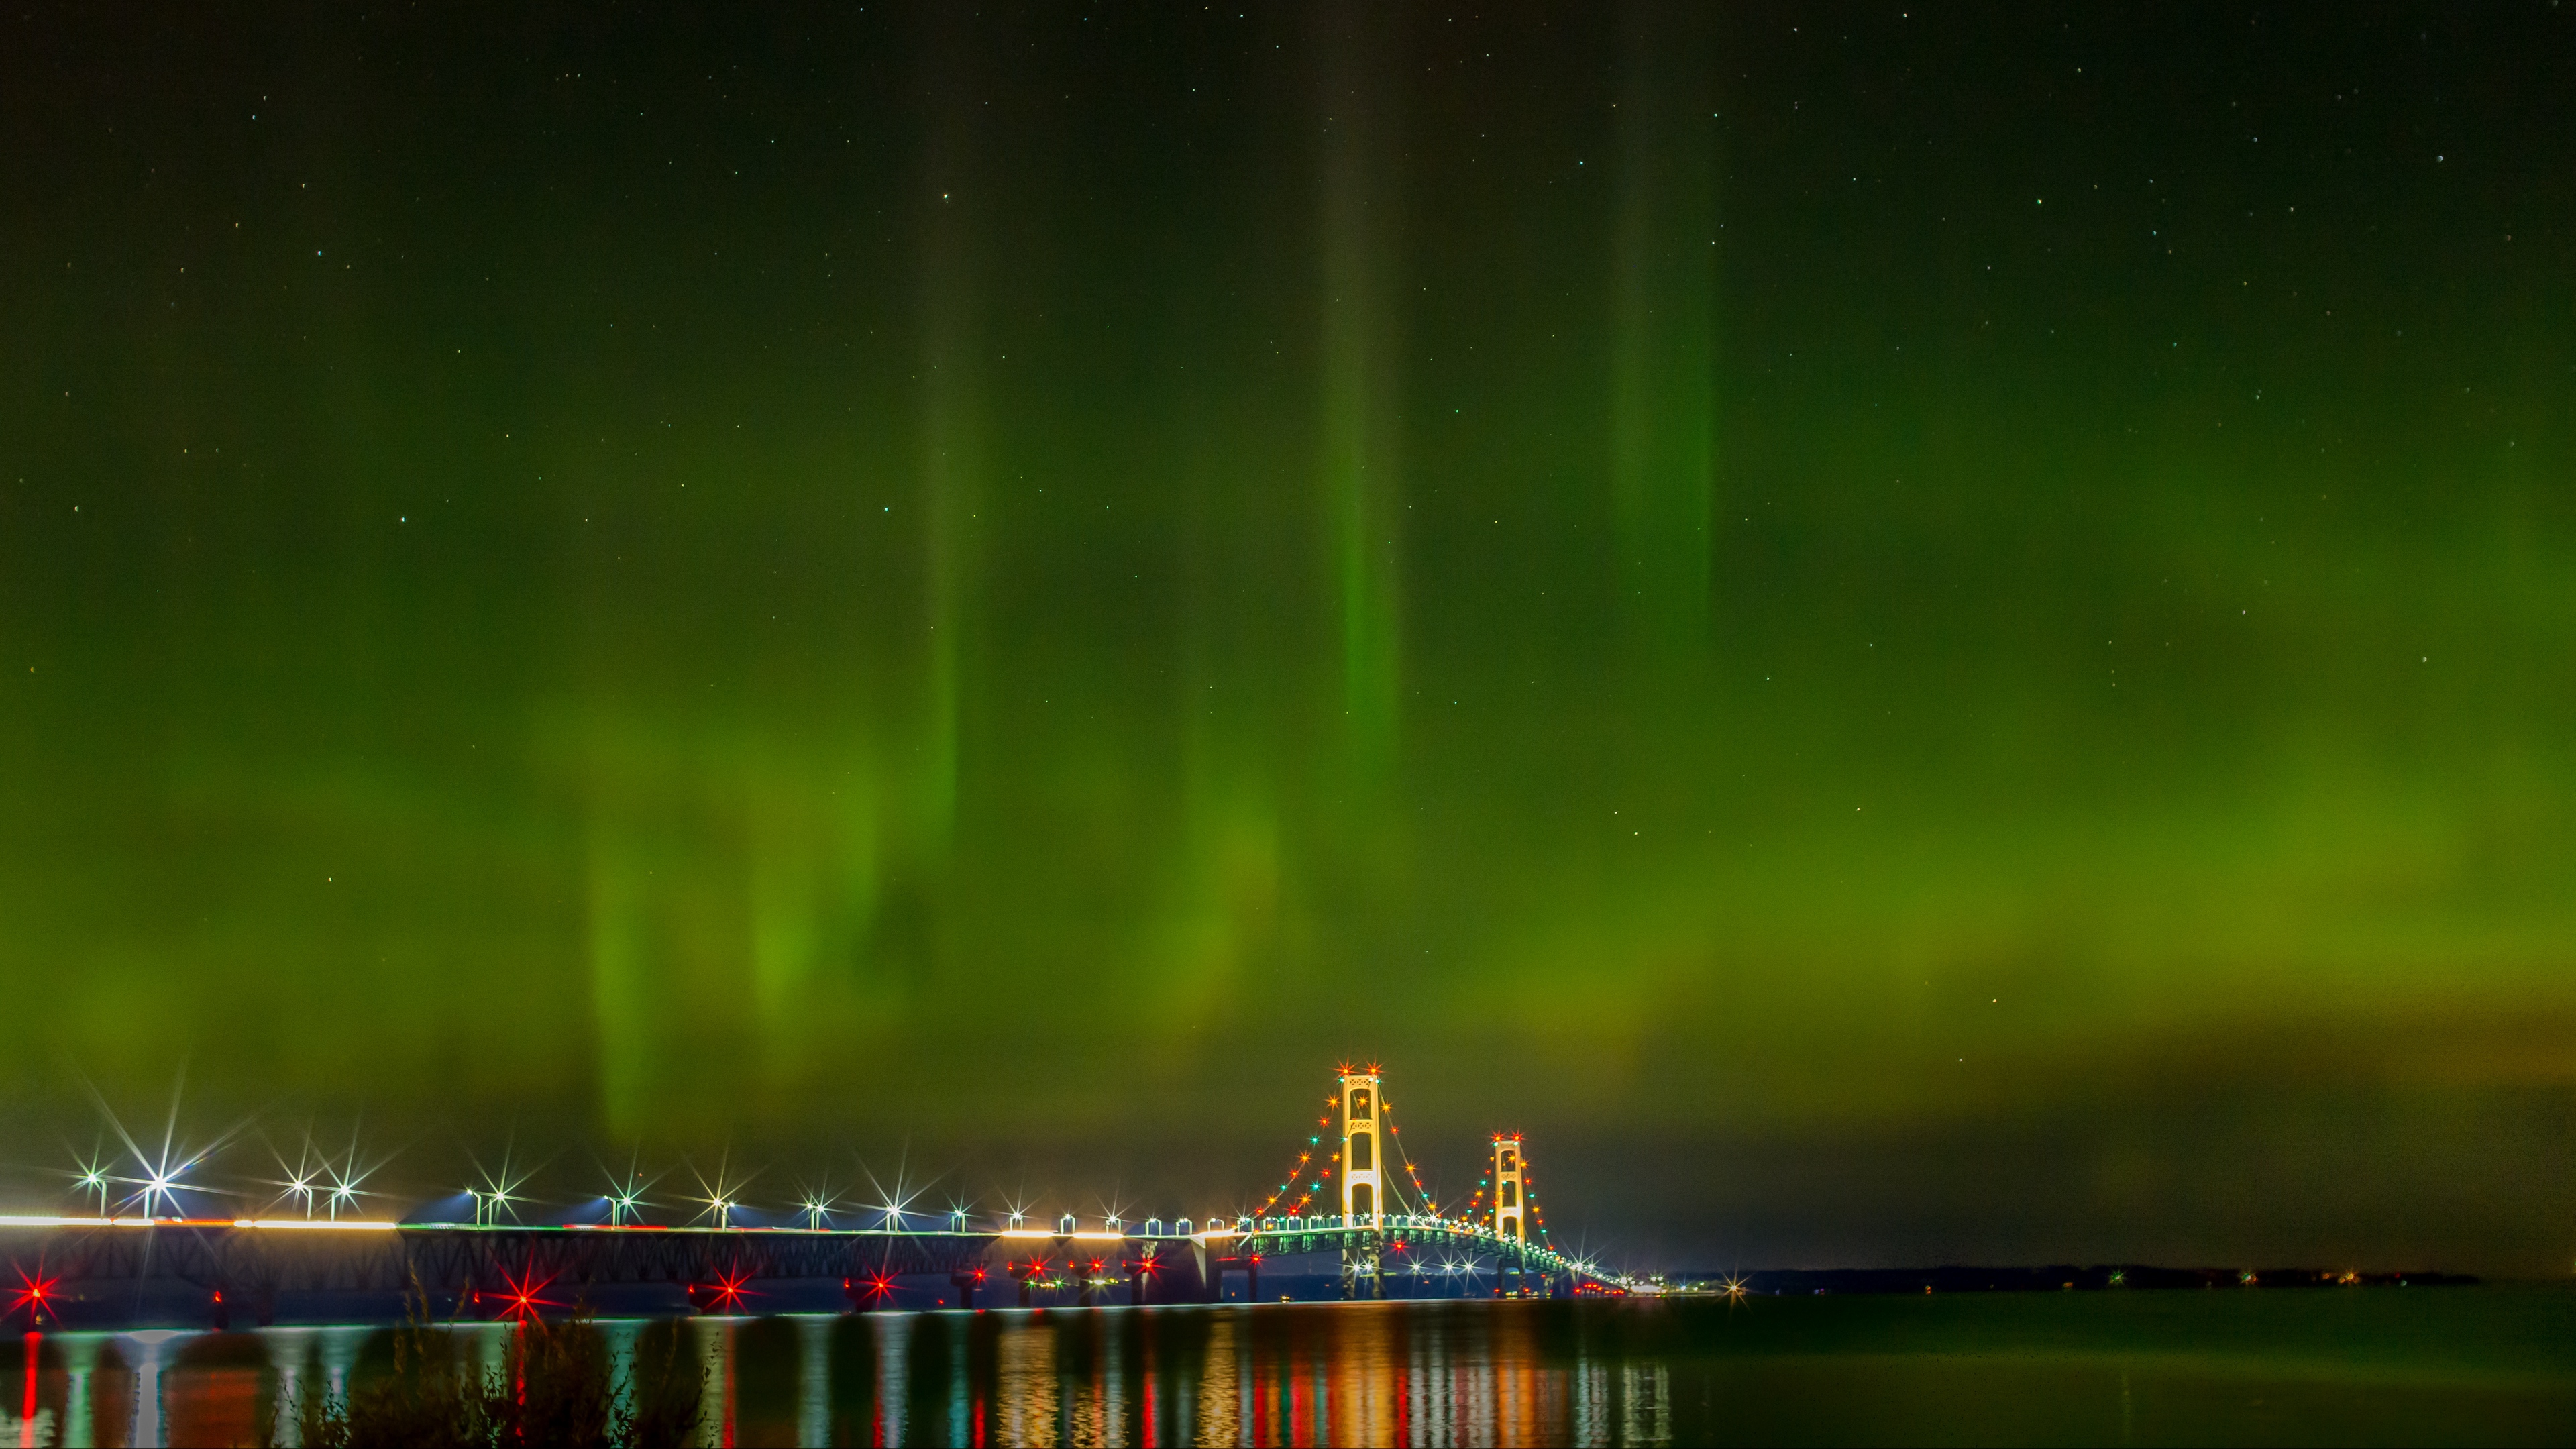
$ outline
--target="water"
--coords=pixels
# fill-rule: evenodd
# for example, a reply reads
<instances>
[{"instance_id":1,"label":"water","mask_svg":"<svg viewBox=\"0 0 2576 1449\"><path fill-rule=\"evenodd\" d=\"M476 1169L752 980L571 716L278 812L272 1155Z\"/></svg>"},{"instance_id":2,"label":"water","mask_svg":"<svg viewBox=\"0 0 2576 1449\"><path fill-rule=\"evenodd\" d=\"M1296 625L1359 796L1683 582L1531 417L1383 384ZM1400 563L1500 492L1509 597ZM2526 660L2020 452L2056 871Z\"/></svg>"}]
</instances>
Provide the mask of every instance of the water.
<instances>
[{"instance_id":1,"label":"water","mask_svg":"<svg viewBox=\"0 0 2576 1449\"><path fill-rule=\"evenodd\" d=\"M708 1370L703 1433L707 1444L1010 1445L1456 1445L1830 1442L2131 1443L2564 1443L2576 1440L2576 1292L2553 1288L2489 1288L1765 1298L1738 1303L1462 1302L618 1320L594 1326L623 1355L650 1344L691 1355ZM252 1444L281 1393L380 1373L391 1349L381 1327L304 1327L244 1333L66 1333L27 1338L21 1392L0 1421L0 1444ZM453 1329L467 1355L497 1366L512 1328L474 1324Z\"/></svg>"}]
</instances>

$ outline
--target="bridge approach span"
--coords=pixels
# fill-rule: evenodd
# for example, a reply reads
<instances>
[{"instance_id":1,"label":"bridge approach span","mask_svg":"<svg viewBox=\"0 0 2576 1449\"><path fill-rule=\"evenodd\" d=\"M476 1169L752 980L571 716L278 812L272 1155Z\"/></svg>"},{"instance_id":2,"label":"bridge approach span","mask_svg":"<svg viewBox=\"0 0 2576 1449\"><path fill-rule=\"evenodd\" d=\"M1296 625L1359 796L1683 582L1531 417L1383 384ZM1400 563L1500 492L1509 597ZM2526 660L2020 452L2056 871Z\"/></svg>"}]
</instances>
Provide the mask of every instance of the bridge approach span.
<instances>
[{"instance_id":1,"label":"bridge approach span","mask_svg":"<svg viewBox=\"0 0 2576 1449\"><path fill-rule=\"evenodd\" d=\"M279 1293L428 1293L442 1297L527 1294L544 1284L549 1301L572 1302L586 1285L674 1284L690 1290L784 1279L884 1280L909 1275L977 1276L996 1237L993 1233L842 1230L349 1224L204 1220L68 1220L0 1226L0 1283L57 1293L106 1284L153 1284L193 1288L266 1318Z\"/></svg>"}]
</instances>

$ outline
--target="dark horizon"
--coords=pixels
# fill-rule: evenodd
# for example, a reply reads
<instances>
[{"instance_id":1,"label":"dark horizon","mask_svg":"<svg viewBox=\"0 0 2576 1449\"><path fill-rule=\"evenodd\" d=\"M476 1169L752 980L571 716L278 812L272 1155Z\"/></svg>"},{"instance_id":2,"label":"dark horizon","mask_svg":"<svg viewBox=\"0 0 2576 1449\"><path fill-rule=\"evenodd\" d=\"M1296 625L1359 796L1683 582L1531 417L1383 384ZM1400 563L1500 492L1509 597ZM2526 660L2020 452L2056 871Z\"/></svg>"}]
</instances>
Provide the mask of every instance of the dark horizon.
<instances>
[{"instance_id":1,"label":"dark horizon","mask_svg":"<svg viewBox=\"0 0 2576 1449\"><path fill-rule=\"evenodd\" d=\"M0 1212L52 1209L106 1102L154 1131L184 1067L185 1130L362 1139L425 1195L513 1141L571 1182L599 1155L764 1161L780 1174L924 1161L967 1187L1201 1211L1266 1186L1341 1059L1376 1058L1427 1167L1462 1201L1488 1131L1527 1131L1554 1227L1637 1264L2264 1263L2563 1277L2576 1253L2576 619L2576 13L2548 1L2436 7L1382 6L594 11L22 8L0 49L0 276L0 968L20 1031L0 1079Z\"/></svg>"}]
</instances>

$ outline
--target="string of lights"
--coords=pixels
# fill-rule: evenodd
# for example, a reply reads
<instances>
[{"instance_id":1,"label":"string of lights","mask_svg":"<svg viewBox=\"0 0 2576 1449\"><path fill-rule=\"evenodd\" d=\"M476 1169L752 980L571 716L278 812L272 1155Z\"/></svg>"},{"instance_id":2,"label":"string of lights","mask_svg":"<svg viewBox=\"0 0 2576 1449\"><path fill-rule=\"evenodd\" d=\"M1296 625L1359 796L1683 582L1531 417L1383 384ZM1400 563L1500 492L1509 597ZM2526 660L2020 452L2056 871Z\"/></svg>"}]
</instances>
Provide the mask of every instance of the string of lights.
<instances>
[{"instance_id":1,"label":"string of lights","mask_svg":"<svg viewBox=\"0 0 2576 1449\"><path fill-rule=\"evenodd\" d=\"M1403 1148L1399 1127L1392 1121L1393 1105L1382 1097L1378 1106L1385 1126L1388 1145L1393 1148L1411 1183L1415 1203L1410 1206L1404 1203L1400 1193L1390 1195L1396 1197L1398 1207L1410 1211L1418 1211L1419 1215L1437 1217L1437 1206L1422 1183L1419 1171Z\"/></svg>"},{"instance_id":2,"label":"string of lights","mask_svg":"<svg viewBox=\"0 0 2576 1449\"><path fill-rule=\"evenodd\" d=\"M1315 1166L1315 1179L1288 1208L1289 1215L1302 1215L1316 1193L1322 1190L1326 1179L1332 1175L1332 1165L1339 1162L1340 1154L1338 1150L1325 1156ZM1337 1094L1325 1100L1326 1114L1317 1120L1318 1135L1310 1137L1310 1143L1319 1147L1323 1136L1331 1131L1333 1111L1339 1107L1341 1099Z\"/></svg>"},{"instance_id":3,"label":"string of lights","mask_svg":"<svg viewBox=\"0 0 2576 1449\"><path fill-rule=\"evenodd\" d=\"M1548 1232L1535 1181L1524 1155L1522 1162L1523 1197L1532 1223L1541 1239L1546 1238Z\"/></svg>"},{"instance_id":4,"label":"string of lights","mask_svg":"<svg viewBox=\"0 0 2576 1449\"><path fill-rule=\"evenodd\" d=\"M1318 1154L1324 1136L1333 1131L1333 1114L1344 1106L1338 1090L1324 1100L1325 1114L1316 1120L1317 1131L1308 1139L1310 1151L1299 1154L1287 1177L1263 1202L1254 1216L1267 1217L1281 1201L1295 1194L1285 1210L1287 1215L1302 1215L1316 1195L1325 1191L1330 1180L1342 1166L1341 1150ZM1411 1189L1409 1201L1401 1184L1391 1184L1391 1206L1398 1211L1436 1218L1438 1205L1422 1181L1420 1169L1404 1150L1399 1128L1392 1120L1392 1105L1382 1099L1377 1103L1388 1144L1397 1155ZM1311 1182L1305 1177L1310 1168L1314 1175Z\"/></svg>"},{"instance_id":5,"label":"string of lights","mask_svg":"<svg viewBox=\"0 0 2576 1449\"><path fill-rule=\"evenodd\" d=\"M1292 1165L1289 1178L1281 1183L1252 1215L1257 1218L1268 1216L1277 1203L1300 1185L1308 1169L1313 1166L1318 1174L1317 1182L1298 1197L1288 1211L1292 1214L1300 1213L1321 1185L1321 1179L1329 1170L1313 1162L1316 1155L1312 1149L1320 1146L1323 1130L1331 1127L1330 1111L1340 1104L1337 1095L1326 1099L1327 1114L1317 1120L1318 1133L1309 1137L1309 1151L1300 1152Z\"/></svg>"}]
</instances>

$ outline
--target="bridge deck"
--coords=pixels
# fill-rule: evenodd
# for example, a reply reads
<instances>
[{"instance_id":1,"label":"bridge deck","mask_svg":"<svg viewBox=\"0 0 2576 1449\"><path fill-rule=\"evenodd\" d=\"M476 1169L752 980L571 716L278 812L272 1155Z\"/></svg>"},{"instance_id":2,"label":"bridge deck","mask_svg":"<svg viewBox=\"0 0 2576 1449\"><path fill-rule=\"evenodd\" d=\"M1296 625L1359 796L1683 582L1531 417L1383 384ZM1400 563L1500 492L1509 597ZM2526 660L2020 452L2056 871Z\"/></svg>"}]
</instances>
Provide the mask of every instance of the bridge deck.
<instances>
[{"instance_id":1,"label":"bridge deck","mask_svg":"<svg viewBox=\"0 0 2576 1449\"><path fill-rule=\"evenodd\" d=\"M553 1227L267 1221L60 1218L0 1223L0 1284L165 1283L271 1302L280 1293L510 1293L532 1283L553 1283L559 1292L585 1285L671 1284L692 1287L789 1279L885 1280L910 1275L980 1275L997 1245L1012 1265L1096 1262L1103 1275L1125 1276L1158 1264L1182 1270L1207 1302L1223 1267L1294 1254L1447 1252L1488 1255L1531 1274L1588 1276L1574 1263L1544 1246L1516 1244L1463 1224L1389 1218L1376 1227L1301 1222L1180 1235L1107 1232L843 1230L776 1228Z\"/></svg>"},{"instance_id":2,"label":"bridge deck","mask_svg":"<svg viewBox=\"0 0 2576 1449\"><path fill-rule=\"evenodd\" d=\"M203 1287L295 1292L505 1291L512 1282L552 1279L565 1285L705 1282L955 1273L980 1267L995 1238L994 1234L746 1229L284 1224L166 1220L0 1227L0 1261L31 1282L167 1281Z\"/></svg>"}]
</instances>

